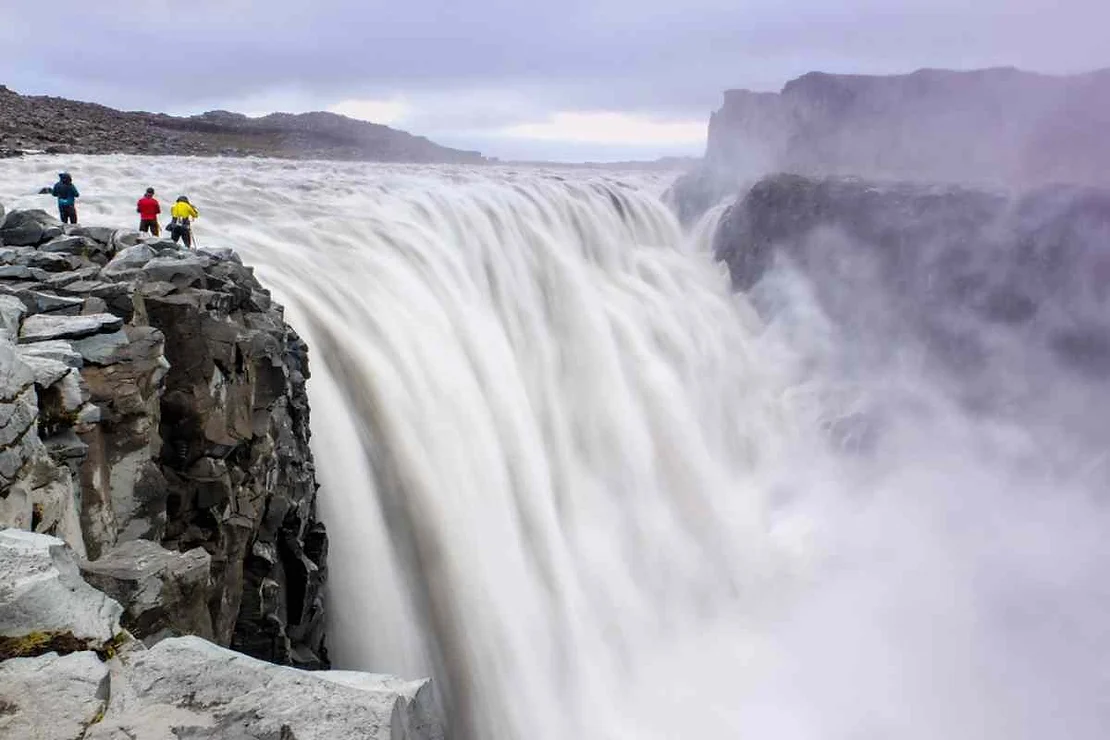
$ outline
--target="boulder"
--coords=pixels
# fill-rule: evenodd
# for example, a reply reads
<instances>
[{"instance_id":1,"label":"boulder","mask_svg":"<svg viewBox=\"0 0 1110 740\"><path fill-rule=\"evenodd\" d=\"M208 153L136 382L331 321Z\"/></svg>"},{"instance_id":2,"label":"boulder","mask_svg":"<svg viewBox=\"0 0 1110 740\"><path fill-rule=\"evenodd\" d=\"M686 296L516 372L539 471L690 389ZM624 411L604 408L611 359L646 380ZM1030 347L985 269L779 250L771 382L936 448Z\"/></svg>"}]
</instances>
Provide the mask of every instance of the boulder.
<instances>
[{"instance_id":1,"label":"boulder","mask_svg":"<svg viewBox=\"0 0 1110 740\"><path fill-rule=\"evenodd\" d=\"M238 253L233 249L228 247L205 247L197 250L197 254L209 257L218 261L230 261L242 265L242 260Z\"/></svg>"},{"instance_id":2,"label":"boulder","mask_svg":"<svg viewBox=\"0 0 1110 740\"><path fill-rule=\"evenodd\" d=\"M68 236L86 237L97 243L106 246L110 244L114 233L116 230L110 227L92 226L77 226L69 229Z\"/></svg>"},{"instance_id":3,"label":"boulder","mask_svg":"<svg viewBox=\"0 0 1110 740\"><path fill-rule=\"evenodd\" d=\"M329 681L320 674L272 665L216 646L193 636L163 640L148 650L130 653L111 676L111 699L102 721L90 728L84 740L113 740L124 737L158 738L211 737L253 739L342 740L439 740L444 736L439 722L427 716L424 698L430 694L428 681L415 686L369 676L358 682Z\"/></svg>"},{"instance_id":4,"label":"boulder","mask_svg":"<svg viewBox=\"0 0 1110 740\"><path fill-rule=\"evenodd\" d=\"M107 313L77 316L59 316L44 314L39 314L28 317L23 323L19 338L21 343L31 343L46 340L83 338L103 332L115 332L122 327L123 321L120 317Z\"/></svg>"},{"instance_id":5,"label":"boulder","mask_svg":"<svg viewBox=\"0 0 1110 740\"><path fill-rule=\"evenodd\" d=\"M121 606L83 581L72 553L61 539L14 529L0 530L0 571L6 575L0 583L0 659L40 655L54 650L66 652L104 649L120 631Z\"/></svg>"},{"instance_id":6,"label":"boulder","mask_svg":"<svg viewBox=\"0 0 1110 740\"><path fill-rule=\"evenodd\" d=\"M7 214L0 226L0 243L9 246L34 246L45 240L44 235L47 229L59 227L59 222L44 211L40 210L31 210L27 211L13 211Z\"/></svg>"},{"instance_id":7,"label":"boulder","mask_svg":"<svg viewBox=\"0 0 1110 740\"><path fill-rule=\"evenodd\" d=\"M171 283L179 288L192 286L205 287L206 279L205 269L210 264L207 260L193 256L186 256L182 258L168 257L158 257L146 263L143 270L148 279L156 281L163 281Z\"/></svg>"},{"instance_id":8,"label":"boulder","mask_svg":"<svg viewBox=\"0 0 1110 740\"><path fill-rule=\"evenodd\" d=\"M0 265L0 279L9 280L38 280L40 273L25 265Z\"/></svg>"},{"instance_id":9,"label":"boulder","mask_svg":"<svg viewBox=\"0 0 1110 740\"><path fill-rule=\"evenodd\" d=\"M43 252L61 254L66 254L81 257L89 257L104 253L104 247L88 237L71 235L65 236L60 236L40 245L38 249Z\"/></svg>"},{"instance_id":10,"label":"boulder","mask_svg":"<svg viewBox=\"0 0 1110 740\"><path fill-rule=\"evenodd\" d=\"M118 251L111 261L104 266L102 273L109 275L114 275L124 271L143 267L157 256L156 252L146 244L137 244Z\"/></svg>"},{"instance_id":11,"label":"boulder","mask_svg":"<svg viewBox=\"0 0 1110 740\"><path fill-rule=\"evenodd\" d=\"M110 684L108 667L93 652L85 651L62 656L52 652L35 658L17 658L0 663L0 737L24 740L65 740L84 737L88 728L100 719L107 706Z\"/></svg>"},{"instance_id":12,"label":"boulder","mask_svg":"<svg viewBox=\"0 0 1110 740\"><path fill-rule=\"evenodd\" d=\"M205 550L197 548L184 553L168 551L154 542L140 539L126 542L104 553L96 561L81 563L81 571L86 581L120 602L124 606L123 626L133 635L141 639L162 636L166 633L192 635L213 639L213 630L207 604L209 589L211 558Z\"/></svg>"}]
</instances>

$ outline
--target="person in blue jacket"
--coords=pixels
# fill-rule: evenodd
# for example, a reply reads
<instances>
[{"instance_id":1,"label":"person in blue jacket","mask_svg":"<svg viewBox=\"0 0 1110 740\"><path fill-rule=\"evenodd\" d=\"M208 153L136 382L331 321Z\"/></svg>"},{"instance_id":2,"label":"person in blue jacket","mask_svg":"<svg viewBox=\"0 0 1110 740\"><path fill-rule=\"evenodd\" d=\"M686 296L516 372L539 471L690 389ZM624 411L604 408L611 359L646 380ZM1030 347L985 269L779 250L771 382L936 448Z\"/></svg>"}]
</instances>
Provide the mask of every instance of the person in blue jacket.
<instances>
[{"instance_id":1,"label":"person in blue jacket","mask_svg":"<svg viewBox=\"0 0 1110 740\"><path fill-rule=\"evenodd\" d=\"M57 198L60 218L63 224L68 223L77 224L76 200L80 195L69 173L63 171L59 176L59 181L51 188L43 188L39 193L49 194Z\"/></svg>"}]
</instances>

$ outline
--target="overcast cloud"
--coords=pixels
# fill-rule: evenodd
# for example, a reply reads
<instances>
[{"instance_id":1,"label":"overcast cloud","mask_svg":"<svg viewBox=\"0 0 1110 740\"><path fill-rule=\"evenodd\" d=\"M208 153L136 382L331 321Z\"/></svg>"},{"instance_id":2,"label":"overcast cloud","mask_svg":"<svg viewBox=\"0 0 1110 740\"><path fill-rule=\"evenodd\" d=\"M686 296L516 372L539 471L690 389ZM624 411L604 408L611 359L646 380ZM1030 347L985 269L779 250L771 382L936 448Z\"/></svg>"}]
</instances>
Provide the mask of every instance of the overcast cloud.
<instances>
[{"instance_id":1,"label":"overcast cloud","mask_svg":"<svg viewBox=\"0 0 1110 740\"><path fill-rule=\"evenodd\" d=\"M255 113L332 109L395 126L443 143L506 158L618 159L701 153L706 120L727 87L778 90L788 79L811 70L864 73L908 72L923 66L961 68L1010 65L1041 72L1075 72L1110 66L1110 0L579 0L537 3L526 0L409 0L389 3L376 0L51 0L0 0L0 82L20 92L91 100L121 108L190 113L219 108Z\"/></svg>"}]
</instances>

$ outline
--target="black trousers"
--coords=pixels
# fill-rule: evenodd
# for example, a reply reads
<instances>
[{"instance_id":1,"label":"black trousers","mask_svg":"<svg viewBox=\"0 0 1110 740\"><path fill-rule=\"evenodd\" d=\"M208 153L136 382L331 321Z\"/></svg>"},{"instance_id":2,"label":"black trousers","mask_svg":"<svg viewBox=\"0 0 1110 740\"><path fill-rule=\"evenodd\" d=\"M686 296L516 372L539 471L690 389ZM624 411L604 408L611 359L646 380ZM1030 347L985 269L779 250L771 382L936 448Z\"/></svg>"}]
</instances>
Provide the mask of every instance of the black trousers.
<instances>
[{"instance_id":1,"label":"black trousers","mask_svg":"<svg viewBox=\"0 0 1110 740\"><path fill-rule=\"evenodd\" d=\"M170 234L173 241L175 243L180 239L184 241L185 246L191 248L192 244L191 229L185 226L176 225L170 227Z\"/></svg>"},{"instance_id":2,"label":"black trousers","mask_svg":"<svg viewBox=\"0 0 1110 740\"><path fill-rule=\"evenodd\" d=\"M77 214L75 205L63 205L59 204L59 210L60 218L63 224L69 223L76 224L77 222Z\"/></svg>"}]
</instances>

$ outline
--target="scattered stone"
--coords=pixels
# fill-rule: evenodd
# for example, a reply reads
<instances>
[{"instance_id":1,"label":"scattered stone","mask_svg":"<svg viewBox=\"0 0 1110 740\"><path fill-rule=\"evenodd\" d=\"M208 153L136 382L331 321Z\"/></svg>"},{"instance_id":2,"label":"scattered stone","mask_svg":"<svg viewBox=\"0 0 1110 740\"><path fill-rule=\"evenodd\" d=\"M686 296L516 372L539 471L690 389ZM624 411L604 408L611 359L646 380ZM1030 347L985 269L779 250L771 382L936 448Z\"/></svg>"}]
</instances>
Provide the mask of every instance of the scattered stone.
<instances>
[{"instance_id":1,"label":"scattered stone","mask_svg":"<svg viewBox=\"0 0 1110 740\"><path fill-rule=\"evenodd\" d=\"M82 338L102 332L119 330L124 323L120 317L106 313L81 316L59 316L40 314L28 317L23 323L19 339L21 343L29 343L46 340Z\"/></svg>"}]
</instances>

